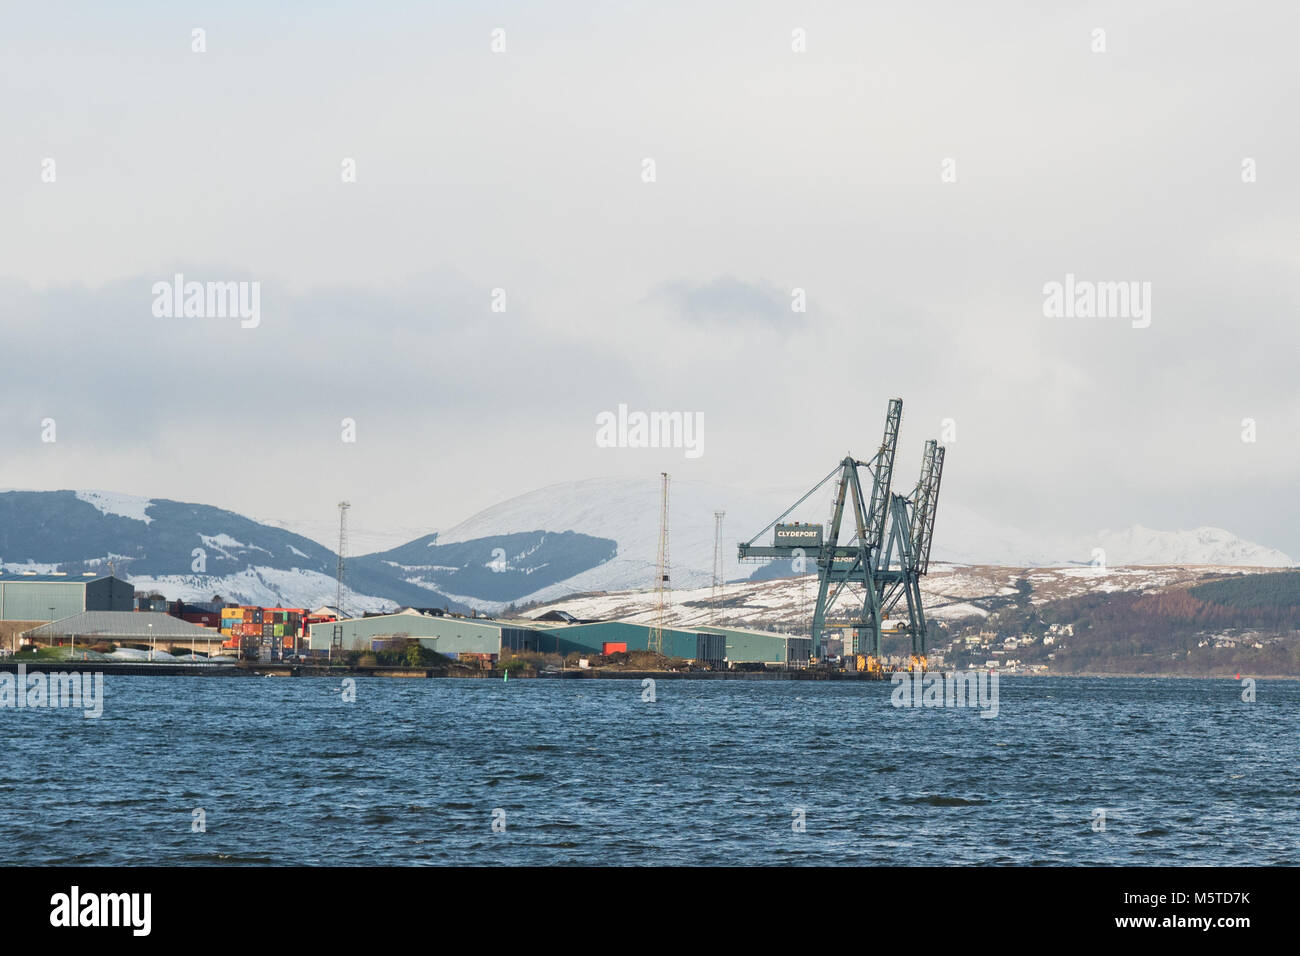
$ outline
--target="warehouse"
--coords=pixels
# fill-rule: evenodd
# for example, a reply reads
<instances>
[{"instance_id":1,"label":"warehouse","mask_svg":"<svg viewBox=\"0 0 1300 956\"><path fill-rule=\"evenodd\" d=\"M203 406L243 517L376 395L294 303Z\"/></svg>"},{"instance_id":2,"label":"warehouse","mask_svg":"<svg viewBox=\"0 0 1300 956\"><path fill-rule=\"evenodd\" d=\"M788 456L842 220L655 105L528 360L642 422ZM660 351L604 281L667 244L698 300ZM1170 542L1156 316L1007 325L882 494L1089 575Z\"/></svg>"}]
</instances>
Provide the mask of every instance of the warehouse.
<instances>
[{"instance_id":1,"label":"warehouse","mask_svg":"<svg viewBox=\"0 0 1300 956\"><path fill-rule=\"evenodd\" d=\"M129 611L86 611L26 630L24 639L47 645L55 645L109 643L170 651L172 647L213 655L220 654L222 638L218 630L199 626L167 614Z\"/></svg>"},{"instance_id":2,"label":"warehouse","mask_svg":"<svg viewBox=\"0 0 1300 956\"><path fill-rule=\"evenodd\" d=\"M575 623L535 620L524 622L540 633L538 650L566 655L574 652L600 654L615 650L648 651L653 625L620 621L604 621ZM723 660L723 644L715 639L716 635L697 629L664 628L662 632L662 653L669 657L720 664Z\"/></svg>"},{"instance_id":3,"label":"warehouse","mask_svg":"<svg viewBox=\"0 0 1300 956\"><path fill-rule=\"evenodd\" d=\"M808 638L737 627L663 627L663 655L708 663L767 663L771 665L806 665L811 644ZM604 653L610 645L625 645L626 650L647 650L654 624L629 623L622 620L566 623L552 614L547 614L547 619L538 618L527 623L543 635L538 648L548 653L568 654L574 652Z\"/></svg>"},{"instance_id":4,"label":"warehouse","mask_svg":"<svg viewBox=\"0 0 1300 956\"><path fill-rule=\"evenodd\" d=\"M688 628L664 628L662 648L665 656L715 664L728 663L761 663L775 665L806 665L811 645L808 638L742 628L693 626ZM619 621L583 622L567 623L548 614L549 620L537 619L526 623L541 633L539 650L566 655L572 652L605 653L611 646L629 651L646 651L654 625Z\"/></svg>"},{"instance_id":5,"label":"warehouse","mask_svg":"<svg viewBox=\"0 0 1300 956\"><path fill-rule=\"evenodd\" d=\"M469 618L428 614L409 610L405 612L314 624L310 626L310 647L312 651L328 651L337 629L344 650L370 650L376 641L405 637L418 640L426 647L446 656L457 657L461 655L498 657L503 646L509 649L524 651L537 650L537 633L530 628L484 618Z\"/></svg>"},{"instance_id":6,"label":"warehouse","mask_svg":"<svg viewBox=\"0 0 1300 956\"><path fill-rule=\"evenodd\" d=\"M699 629L724 636L726 645L726 657L729 662L758 662L769 664L804 666L808 663L811 652L811 638L742 628L706 626Z\"/></svg>"},{"instance_id":7,"label":"warehouse","mask_svg":"<svg viewBox=\"0 0 1300 956\"><path fill-rule=\"evenodd\" d=\"M310 626L310 646L313 651L328 651L337 626L344 650L371 650L376 642L399 637L417 639L428 648L449 656L499 656L502 649L568 655L573 653L597 655L622 651L648 651L654 625L621 621L511 620L428 615L409 611ZM721 666L725 663L805 664L811 647L808 638L746 629L698 626L687 628L663 628L662 652L665 656Z\"/></svg>"},{"instance_id":8,"label":"warehouse","mask_svg":"<svg viewBox=\"0 0 1300 956\"><path fill-rule=\"evenodd\" d=\"M37 575L27 574L0 574L0 621L46 621L57 620L87 611L131 612L134 608L135 590L132 585L116 577L93 572L77 576L62 574Z\"/></svg>"}]
</instances>

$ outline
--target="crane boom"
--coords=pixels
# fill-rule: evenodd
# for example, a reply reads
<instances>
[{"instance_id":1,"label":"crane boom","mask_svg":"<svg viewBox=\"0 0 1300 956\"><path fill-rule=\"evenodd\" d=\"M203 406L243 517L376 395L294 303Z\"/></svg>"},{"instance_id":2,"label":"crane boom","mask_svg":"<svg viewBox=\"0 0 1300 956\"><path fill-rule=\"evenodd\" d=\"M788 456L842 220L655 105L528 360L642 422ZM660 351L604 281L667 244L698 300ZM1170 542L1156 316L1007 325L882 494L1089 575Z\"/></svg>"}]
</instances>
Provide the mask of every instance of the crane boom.
<instances>
[{"instance_id":1,"label":"crane boom","mask_svg":"<svg viewBox=\"0 0 1300 956\"><path fill-rule=\"evenodd\" d=\"M924 575L928 573L934 526L944 461L945 449L941 446L934 449L925 493L926 509L918 528L919 533L915 539L914 556L919 574Z\"/></svg>"},{"instance_id":2,"label":"crane boom","mask_svg":"<svg viewBox=\"0 0 1300 956\"><path fill-rule=\"evenodd\" d=\"M902 412L902 399L895 398L890 400L880 449L875 459L871 497L866 522L867 546L877 557L883 542L886 517L889 506L893 467Z\"/></svg>"}]
</instances>

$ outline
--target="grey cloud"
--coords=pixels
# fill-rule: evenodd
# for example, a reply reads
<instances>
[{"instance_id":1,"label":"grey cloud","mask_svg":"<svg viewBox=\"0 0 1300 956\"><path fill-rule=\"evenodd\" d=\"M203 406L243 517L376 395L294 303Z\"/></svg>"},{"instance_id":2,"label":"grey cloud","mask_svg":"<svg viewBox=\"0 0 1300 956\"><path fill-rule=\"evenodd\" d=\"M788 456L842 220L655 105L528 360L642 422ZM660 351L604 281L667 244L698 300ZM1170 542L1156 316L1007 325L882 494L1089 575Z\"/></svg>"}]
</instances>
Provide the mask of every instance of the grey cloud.
<instances>
[{"instance_id":1,"label":"grey cloud","mask_svg":"<svg viewBox=\"0 0 1300 956\"><path fill-rule=\"evenodd\" d=\"M792 290L782 290L764 281L745 281L729 276L720 276L704 281L676 280L660 284L651 294L650 300L665 305L689 321L731 325L757 324L771 326L799 324L806 313L795 312L792 308Z\"/></svg>"}]
</instances>

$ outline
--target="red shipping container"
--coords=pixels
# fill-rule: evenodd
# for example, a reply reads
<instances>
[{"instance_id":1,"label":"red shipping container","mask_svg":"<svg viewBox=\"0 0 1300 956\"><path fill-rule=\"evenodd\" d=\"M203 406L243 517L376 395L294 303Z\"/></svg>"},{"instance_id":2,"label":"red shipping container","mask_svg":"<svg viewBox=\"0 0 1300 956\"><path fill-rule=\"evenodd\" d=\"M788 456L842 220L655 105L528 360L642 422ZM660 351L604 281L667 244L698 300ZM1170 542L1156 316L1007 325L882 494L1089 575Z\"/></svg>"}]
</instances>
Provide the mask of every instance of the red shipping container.
<instances>
[{"instance_id":1,"label":"red shipping container","mask_svg":"<svg viewBox=\"0 0 1300 956\"><path fill-rule=\"evenodd\" d=\"M606 642L602 644L602 655L609 655L615 653L627 653L627 646L626 642Z\"/></svg>"}]
</instances>

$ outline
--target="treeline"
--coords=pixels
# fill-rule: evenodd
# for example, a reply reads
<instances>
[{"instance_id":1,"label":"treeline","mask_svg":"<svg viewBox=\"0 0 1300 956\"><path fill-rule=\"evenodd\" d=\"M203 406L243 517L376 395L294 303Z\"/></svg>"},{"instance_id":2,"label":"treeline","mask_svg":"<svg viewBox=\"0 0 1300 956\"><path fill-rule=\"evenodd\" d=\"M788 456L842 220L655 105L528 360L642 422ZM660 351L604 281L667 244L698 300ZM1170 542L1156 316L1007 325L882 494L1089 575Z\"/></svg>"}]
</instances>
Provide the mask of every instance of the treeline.
<instances>
[{"instance_id":1,"label":"treeline","mask_svg":"<svg viewBox=\"0 0 1300 956\"><path fill-rule=\"evenodd\" d=\"M1184 631L1192 632L1205 629L1252 628L1275 630L1300 629L1300 604L1260 603L1248 595L1239 606L1204 599L1199 586L1191 589L1174 589L1150 594L1132 593L1083 595L1051 603L1050 614L1051 619L1092 627L1117 628L1130 633ZM1279 597L1286 592L1274 591Z\"/></svg>"},{"instance_id":2,"label":"treeline","mask_svg":"<svg viewBox=\"0 0 1300 956\"><path fill-rule=\"evenodd\" d=\"M1211 634L1232 629L1256 630L1277 635L1300 629L1300 609L1288 606L1231 607L1202 600L1188 590L1177 589L1151 594L1101 594L1080 596L1052 603L1050 611L1052 618L1074 624L1074 636L1057 647L1053 670L1064 672L1086 672L1202 674L1242 670L1257 673L1300 673L1300 642L1289 634L1258 649L1244 644L1230 647L1198 646Z\"/></svg>"},{"instance_id":3,"label":"treeline","mask_svg":"<svg viewBox=\"0 0 1300 956\"><path fill-rule=\"evenodd\" d=\"M1289 615L1291 620L1300 620L1300 570L1273 573L1244 575L1236 578L1224 579L1197 585L1189 589L1189 593L1197 599L1217 605L1244 610L1272 610L1283 616Z\"/></svg>"}]
</instances>

